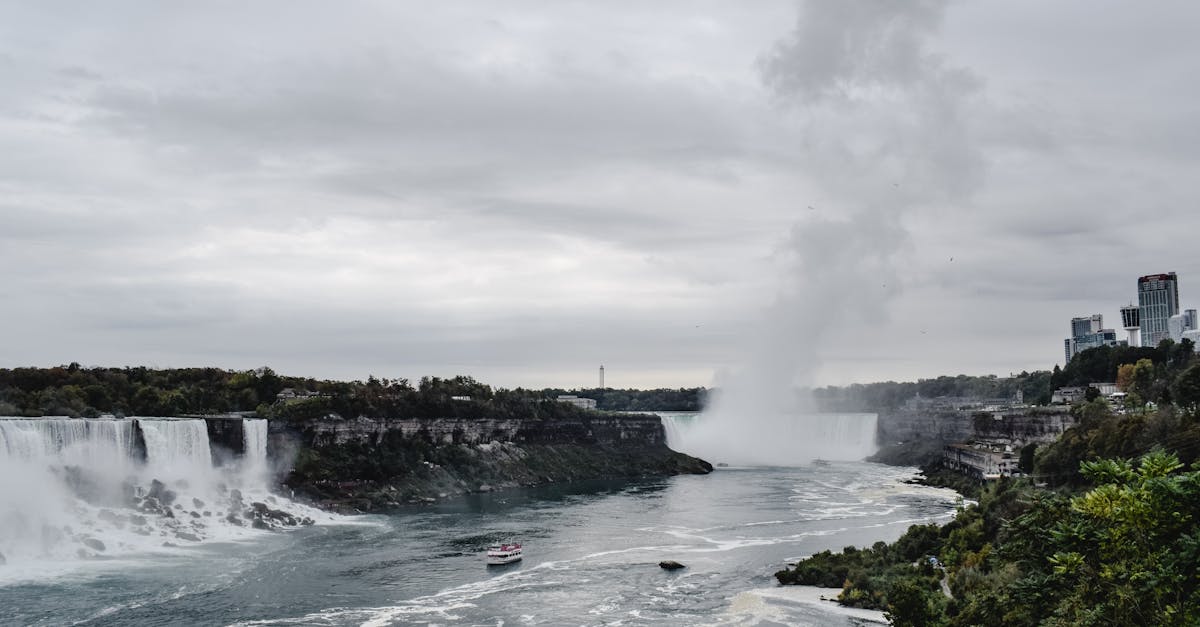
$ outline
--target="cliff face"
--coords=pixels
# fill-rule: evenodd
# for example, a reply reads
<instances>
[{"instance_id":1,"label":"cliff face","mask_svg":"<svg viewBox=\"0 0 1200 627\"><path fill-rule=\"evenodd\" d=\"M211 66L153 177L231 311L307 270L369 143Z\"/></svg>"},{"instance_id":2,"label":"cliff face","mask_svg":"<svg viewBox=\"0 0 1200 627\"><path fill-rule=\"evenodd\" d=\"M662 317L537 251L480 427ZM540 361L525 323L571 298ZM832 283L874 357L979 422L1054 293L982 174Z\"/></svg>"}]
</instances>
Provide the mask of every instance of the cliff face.
<instances>
[{"instance_id":1,"label":"cliff face","mask_svg":"<svg viewBox=\"0 0 1200 627\"><path fill-rule=\"evenodd\" d=\"M924 466L941 459L943 445L983 440L1013 445L1017 447L1032 443L1045 443L1053 441L1076 423L1068 407L1017 407L994 411L938 407L902 408L879 413L877 423L877 438L881 448L870 460L891 464Z\"/></svg>"},{"instance_id":2,"label":"cliff face","mask_svg":"<svg viewBox=\"0 0 1200 627\"><path fill-rule=\"evenodd\" d=\"M391 436L399 435L405 438L418 438L440 445L465 444L474 445L493 441L538 444L585 443L647 447L666 447L665 432L658 417L650 415L605 415L597 417L551 421L547 420L442 418L436 419L368 419L311 421L297 425L307 443L316 446L342 445L351 443L377 445Z\"/></svg>"},{"instance_id":3,"label":"cliff face","mask_svg":"<svg viewBox=\"0 0 1200 627\"><path fill-rule=\"evenodd\" d=\"M923 439L952 443L984 438L1019 445L1036 442L1043 443L1055 440L1067 429L1076 424L1068 408L1044 408L1039 407L992 411L952 410L900 410L879 414L877 425L879 442L887 444Z\"/></svg>"},{"instance_id":4,"label":"cliff face","mask_svg":"<svg viewBox=\"0 0 1200 627\"><path fill-rule=\"evenodd\" d=\"M294 459L294 464L282 468L288 486L329 508L361 512L404 503L428 501L460 493L570 480L710 472L709 463L667 449L664 429L657 415L601 415L559 420L483 419L328 419L297 422L271 421L269 449L279 460Z\"/></svg>"}]
</instances>

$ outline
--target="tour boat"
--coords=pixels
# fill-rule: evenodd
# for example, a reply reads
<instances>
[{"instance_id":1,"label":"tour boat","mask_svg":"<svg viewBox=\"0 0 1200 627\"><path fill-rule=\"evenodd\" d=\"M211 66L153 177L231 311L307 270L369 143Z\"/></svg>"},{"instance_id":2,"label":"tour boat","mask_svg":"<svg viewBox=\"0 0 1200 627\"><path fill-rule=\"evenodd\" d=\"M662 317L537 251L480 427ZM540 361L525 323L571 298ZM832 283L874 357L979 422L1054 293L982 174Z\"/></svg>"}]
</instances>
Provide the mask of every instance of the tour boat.
<instances>
[{"instance_id":1,"label":"tour boat","mask_svg":"<svg viewBox=\"0 0 1200 627\"><path fill-rule=\"evenodd\" d=\"M522 559L522 549L521 544L517 543L488 546L487 554L487 565L502 565L518 561Z\"/></svg>"}]
</instances>

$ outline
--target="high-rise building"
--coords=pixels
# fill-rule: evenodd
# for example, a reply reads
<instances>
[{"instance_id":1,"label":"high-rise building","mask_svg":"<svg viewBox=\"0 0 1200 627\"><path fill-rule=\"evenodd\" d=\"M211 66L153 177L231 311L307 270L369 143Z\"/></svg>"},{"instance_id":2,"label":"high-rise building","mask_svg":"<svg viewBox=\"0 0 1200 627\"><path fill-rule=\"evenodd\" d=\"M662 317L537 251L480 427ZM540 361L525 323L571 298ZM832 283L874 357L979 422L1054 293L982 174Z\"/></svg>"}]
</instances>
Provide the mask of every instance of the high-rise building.
<instances>
[{"instance_id":1,"label":"high-rise building","mask_svg":"<svg viewBox=\"0 0 1200 627\"><path fill-rule=\"evenodd\" d=\"M1071 319L1072 337L1087 335L1093 333L1099 332L1103 327L1101 314L1095 314L1085 317L1076 317Z\"/></svg>"},{"instance_id":2,"label":"high-rise building","mask_svg":"<svg viewBox=\"0 0 1200 627\"><path fill-rule=\"evenodd\" d=\"M1127 333L1127 340L1130 346L1138 346L1140 337L1140 323L1139 308L1131 304L1120 309L1123 324L1123 328Z\"/></svg>"},{"instance_id":3,"label":"high-rise building","mask_svg":"<svg viewBox=\"0 0 1200 627\"><path fill-rule=\"evenodd\" d=\"M1175 272L1142 276L1138 280L1138 299L1141 346L1153 347L1163 340L1170 337L1169 321L1171 317L1179 314L1179 304L1177 276Z\"/></svg>"},{"instance_id":4,"label":"high-rise building","mask_svg":"<svg viewBox=\"0 0 1200 627\"><path fill-rule=\"evenodd\" d=\"M1115 330L1109 329L1103 329L1103 319L1101 314L1094 314L1086 317L1076 317L1071 319L1071 328L1072 336L1064 340L1064 354L1066 362L1070 362L1074 355L1085 350L1104 345L1114 346L1118 343Z\"/></svg>"},{"instance_id":5,"label":"high-rise building","mask_svg":"<svg viewBox=\"0 0 1200 627\"><path fill-rule=\"evenodd\" d=\"M1197 330L1197 311L1194 309L1186 309L1182 314L1171 317L1168 321L1168 328L1169 336L1173 341L1178 342L1182 340L1187 332Z\"/></svg>"}]
</instances>

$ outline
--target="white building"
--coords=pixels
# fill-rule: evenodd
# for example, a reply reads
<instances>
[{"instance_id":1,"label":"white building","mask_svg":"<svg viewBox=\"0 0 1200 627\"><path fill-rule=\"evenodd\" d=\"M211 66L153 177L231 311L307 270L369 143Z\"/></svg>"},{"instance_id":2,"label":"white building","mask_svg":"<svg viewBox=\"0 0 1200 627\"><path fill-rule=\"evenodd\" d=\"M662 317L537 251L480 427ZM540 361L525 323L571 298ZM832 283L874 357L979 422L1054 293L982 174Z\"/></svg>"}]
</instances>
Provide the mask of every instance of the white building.
<instances>
[{"instance_id":1,"label":"white building","mask_svg":"<svg viewBox=\"0 0 1200 627\"><path fill-rule=\"evenodd\" d=\"M596 400L588 398L579 397L575 395L559 395L556 399L560 402L567 402L583 409L595 410L597 405Z\"/></svg>"},{"instance_id":2,"label":"white building","mask_svg":"<svg viewBox=\"0 0 1200 627\"><path fill-rule=\"evenodd\" d=\"M1131 304L1120 309L1123 327L1127 334L1127 339L1129 346L1139 346L1140 334L1140 319L1138 306Z\"/></svg>"}]
</instances>

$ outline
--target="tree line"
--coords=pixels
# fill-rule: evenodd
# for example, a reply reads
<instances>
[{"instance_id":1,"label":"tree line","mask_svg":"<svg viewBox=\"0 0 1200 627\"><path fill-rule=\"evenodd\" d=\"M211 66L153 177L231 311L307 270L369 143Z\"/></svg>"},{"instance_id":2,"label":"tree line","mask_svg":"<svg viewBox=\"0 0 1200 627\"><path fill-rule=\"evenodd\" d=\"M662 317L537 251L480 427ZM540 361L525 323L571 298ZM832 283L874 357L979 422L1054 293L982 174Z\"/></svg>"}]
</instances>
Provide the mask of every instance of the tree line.
<instances>
[{"instance_id":1,"label":"tree line","mask_svg":"<svg viewBox=\"0 0 1200 627\"><path fill-rule=\"evenodd\" d=\"M406 379L368 377L366 381L338 381L281 375L268 367L242 371L213 368L154 369L143 367L84 367L73 363L57 367L0 369L0 416L49 416L96 417L102 414L152 416L254 412L267 417L301 420L316 419L326 416L504 418L551 419L578 415L583 410L557 400L557 396L569 393L597 400L597 409L615 411L697 411L703 406L704 388L639 390L593 389L567 391L559 389L495 389L466 375L449 378L425 377L414 383ZM290 387L298 395L280 400L279 394Z\"/></svg>"},{"instance_id":2,"label":"tree line","mask_svg":"<svg viewBox=\"0 0 1200 627\"><path fill-rule=\"evenodd\" d=\"M879 412L897 409L910 399L920 396L925 398L956 397L991 399L1013 399L1020 390L1026 403L1037 404L1049 404L1054 387L1051 371L1022 372L1010 377L998 377L994 375L975 376L962 374L907 382L888 381L844 386L829 386L816 388L811 392L820 410L827 411L864 411Z\"/></svg>"}]
</instances>

